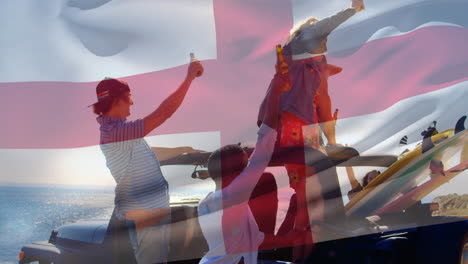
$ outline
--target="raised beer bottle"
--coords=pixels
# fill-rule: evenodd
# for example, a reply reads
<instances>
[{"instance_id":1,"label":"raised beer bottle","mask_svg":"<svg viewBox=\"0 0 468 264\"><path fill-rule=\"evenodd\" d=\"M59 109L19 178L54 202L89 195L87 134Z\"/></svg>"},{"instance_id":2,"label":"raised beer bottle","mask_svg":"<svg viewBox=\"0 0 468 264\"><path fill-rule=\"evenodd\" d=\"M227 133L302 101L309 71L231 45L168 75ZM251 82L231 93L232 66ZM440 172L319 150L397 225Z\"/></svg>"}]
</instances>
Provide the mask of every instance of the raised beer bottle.
<instances>
[{"instance_id":1,"label":"raised beer bottle","mask_svg":"<svg viewBox=\"0 0 468 264\"><path fill-rule=\"evenodd\" d=\"M281 45L276 45L276 53L277 61L275 66L276 70L276 73L280 74L287 75L288 80L288 84L283 87L284 92L285 91L288 91L291 87L289 77L289 72L288 65L284 58L283 51Z\"/></svg>"}]
</instances>

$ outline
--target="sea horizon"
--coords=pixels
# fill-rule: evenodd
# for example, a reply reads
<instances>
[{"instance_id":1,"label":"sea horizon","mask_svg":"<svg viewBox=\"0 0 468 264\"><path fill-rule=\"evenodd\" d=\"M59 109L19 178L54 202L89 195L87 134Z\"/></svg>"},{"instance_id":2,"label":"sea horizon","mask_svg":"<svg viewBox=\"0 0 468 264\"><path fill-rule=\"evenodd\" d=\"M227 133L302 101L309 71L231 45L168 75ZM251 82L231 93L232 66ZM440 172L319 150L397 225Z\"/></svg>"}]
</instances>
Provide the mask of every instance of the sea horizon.
<instances>
[{"instance_id":1,"label":"sea horizon","mask_svg":"<svg viewBox=\"0 0 468 264\"><path fill-rule=\"evenodd\" d=\"M114 206L114 186L92 186L52 184L27 184L19 183L15 184L5 183L0 183L0 203L4 205L2 214L0 216L0 247L2 251L0 255L0 264L17 263L19 254L22 246L34 242L48 240L52 230L61 226L84 220L99 219L110 219ZM184 192L170 192L171 203L187 201L198 201L204 197L203 192L198 190L192 193Z\"/></svg>"}]
</instances>

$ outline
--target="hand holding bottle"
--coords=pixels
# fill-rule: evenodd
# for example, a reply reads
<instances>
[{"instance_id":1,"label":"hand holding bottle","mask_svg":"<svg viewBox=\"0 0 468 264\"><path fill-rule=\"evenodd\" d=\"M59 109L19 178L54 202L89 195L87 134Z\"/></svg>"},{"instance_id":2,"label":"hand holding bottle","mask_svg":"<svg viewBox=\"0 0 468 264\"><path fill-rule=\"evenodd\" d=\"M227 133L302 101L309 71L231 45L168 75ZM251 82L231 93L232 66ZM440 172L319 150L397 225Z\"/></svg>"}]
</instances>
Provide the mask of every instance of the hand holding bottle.
<instances>
[{"instance_id":1,"label":"hand holding bottle","mask_svg":"<svg viewBox=\"0 0 468 264\"><path fill-rule=\"evenodd\" d=\"M289 70L288 65L285 60L283 54L281 45L277 45L276 47L276 51L277 61L275 66L276 70L275 79L281 75L281 82L283 83L282 86L283 91L287 91L291 88L291 84L289 74Z\"/></svg>"},{"instance_id":2,"label":"hand holding bottle","mask_svg":"<svg viewBox=\"0 0 468 264\"><path fill-rule=\"evenodd\" d=\"M187 74L187 78L192 79L202 76L204 71L203 67L198 59L197 60L193 53L190 53L190 63Z\"/></svg>"}]
</instances>

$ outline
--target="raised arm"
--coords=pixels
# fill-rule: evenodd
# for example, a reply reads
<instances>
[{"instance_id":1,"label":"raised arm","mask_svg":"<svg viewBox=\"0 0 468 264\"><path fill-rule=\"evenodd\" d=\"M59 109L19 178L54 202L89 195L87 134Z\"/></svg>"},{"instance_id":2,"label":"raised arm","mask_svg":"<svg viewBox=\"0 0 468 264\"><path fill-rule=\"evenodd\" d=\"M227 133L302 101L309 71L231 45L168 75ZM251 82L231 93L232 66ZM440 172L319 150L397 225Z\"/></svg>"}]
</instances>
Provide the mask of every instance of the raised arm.
<instances>
[{"instance_id":1,"label":"raised arm","mask_svg":"<svg viewBox=\"0 0 468 264\"><path fill-rule=\"evenodd\" d=\"M351 17L356 13L364 9L364 5L363 0L352 0L349 8L344 9L337 13L331 16L318 21L315 23L303 29L303 33L304 37L314 38L314 36L325 37L329 35L332 31Z\"/></svg>"},{"instance_id":2,"label":"raised arm","mask_svg":"<svg viewBox=\"0 0 468 264\"><path fill-rule=\"evenodd\" d=\"M269 163L274 149L277 136L276 130L278 125L279 111L279 98L285 86L289 81L286 75L276 74L272 82L270 92L267 99L267 109L263 119L262 124L258 132L258 137L255 149L250 158L247 166L236 178L230 185L223 189L223 196L224 206L228 207L234 205L247 201L265 169Z\"/></svg>"},{"instance_id":3,"label":"raised arm","mask_svg":"<svg viewBox=\"0 0 468 264\"><path fill-rule=\"evenodd\" d=\"M199 61L194 61L189 64L187 75L185 79L175 92L174 92L163 101L156 110L144 118L145 127L144 128L144 134L145 136L153 130L163 124L166 120L172 116L181 105L190 86L194 78L201 76L203 72L203 67Z\"/></svg>"},{"instance_id":4,"label":"raised arm","mask_svg":"<svg viewBox=\"0 0 468 264\"><path fill-rule=\"evenodd\" d=\"M329 35L332 31L351 17L356 13L355 9L350 7L343 10L334 15L331 16L318 21L315 24L304 29L303 34L304 37L309 37L320 36L324 37Z\"/></svg>"},{"instance_id":5,"label":"raised arm","mask_svg":"<svg viewBox=\"0 0 468 264\"><path fill-rule=\"evenodd\" d=\"M344 9L337 13L331 16L318 21L314 23L307 23L301 26L299 33L286 44L290 46L290 51L293 55L313 52L324 39L328 37L331 32L351 17L356 13L364 9L364 5L363 0L352 0L351 7Z\"/></svg>"}]
</instances>

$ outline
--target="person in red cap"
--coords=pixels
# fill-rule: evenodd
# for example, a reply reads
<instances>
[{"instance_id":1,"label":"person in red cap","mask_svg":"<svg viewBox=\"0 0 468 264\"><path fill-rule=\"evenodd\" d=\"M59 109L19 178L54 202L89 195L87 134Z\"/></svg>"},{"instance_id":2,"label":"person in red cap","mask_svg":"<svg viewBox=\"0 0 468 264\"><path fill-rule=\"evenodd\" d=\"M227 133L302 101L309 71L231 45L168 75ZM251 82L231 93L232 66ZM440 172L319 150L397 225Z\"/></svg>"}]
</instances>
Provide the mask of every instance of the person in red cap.
<instances>
[{"instance_id":1,"label":"person in red cap","mask_svg":"<svg viewBox=\"0 0 468 264\"><path fill-rule=\"evenodd\" d=\"M329 146L337 145L335 134L335 119L331 109L331 101L328 91L328 77L343 71L342 68L327 63L326 56L328 35L341 24L356 13L364 9L363 0L352 0L351 7L345 9L332 16L319 20L314 17L310 17L291 30L291 33L283 47L283 54L288 67L292 87L281 95L281 120L277 150L283 155L287 148L308 147L308 151L292 164L285 164L289 177L290 185L296 192L294 200L298 203L291 208L296 207L295 216L292 225L295 230L307 230L314 227L310 226L311 220L317 220L338 224L344 220L345 216L343 201L338 179L334 165L328 157L320 137L322 130ZM332 238L321 232L314 232L313 242L311 235L304 236L303 244L307 245ZM305 258L310 250L309 246L295 247L294 260ZM260 108L258 121L264 114L267 103L264 99ZM317 176L305 178L313 175Z\"/></svg>"},{"instance_id":2,"label":"person in red cap","mask_svg":"<svg viewBox=\"0 0 468 264\"><path fill-rule=\"evenodd\" d=\"M142 119L128 122L126 118L130 116L130 107L134 104L129 86L124 80L107 78L99 83L96 88L98 102L92 105L94 113L98 115L97 120L100 125L100 147L106 159L106 163L117 184L115 190L115 205L114 216L128 226L130 240L134 250L134 255L138 263L166 263L169 246L169 231L170 216L168 184L161 171L159 161L153 150L143 138L173 115L182 103L193 80L204 72L200 61L192 60L188 68L187 76L178 88L170 95L151 113Z\"/></svg>"}]
</instances>

